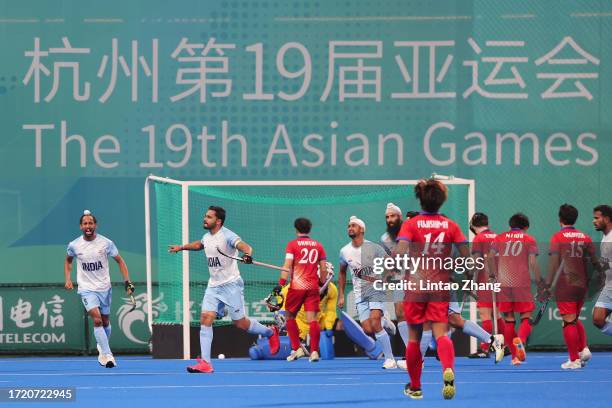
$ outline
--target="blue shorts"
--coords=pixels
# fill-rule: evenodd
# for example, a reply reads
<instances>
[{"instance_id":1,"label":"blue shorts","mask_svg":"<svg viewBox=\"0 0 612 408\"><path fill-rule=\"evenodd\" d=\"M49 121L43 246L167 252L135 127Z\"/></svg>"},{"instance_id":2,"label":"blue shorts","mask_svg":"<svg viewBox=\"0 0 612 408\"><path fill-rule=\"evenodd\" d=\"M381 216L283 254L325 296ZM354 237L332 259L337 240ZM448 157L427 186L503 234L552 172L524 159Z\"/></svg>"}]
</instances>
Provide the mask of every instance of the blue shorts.
<instances>
[{"instance_id":1,"label":"blue shorts","mask_svg":"<svg viewBox=\"0 0 612 408\"><path fill-rule=\"evenodd\" d=\"M211 287L207 287L202 301L201 312L208 312L213 311L223 317L226 304L227 305L231 320L239 320L245 317L244 283L241 277L236 280L222 285Z\"/></svg>"},{"instance_id":2,"label":"blue shorts","mask_svg":"<svg viewBox=\"0 0 612 408\"><path fill-rule=\"evenodd\" d=\"M358 315L359 321L362 322L370 318L370 314L371 310L380 310L384 313L384 302L373 302L363 301L365 302L360 302L356 304Z\"/></svg>"},{"instance_id":3,"label":"blue shorts","mask_svg":"<svg viewBox=\"0 0 612 408\"><path fill-rule=\"evenodd\" d=\"M102 315L110 315L111 304L112 296L112 287L106 291L90 291L84 290L79 292L83 304L87 312L97 307L99 308Z\"/></svg>"},{"instance_id":4,"label":"blue shorts","mask_svg":"<svg viewBox=\"0 0 612 408\"><path fill-rule=\"evenodd\" d=\"M595 307L606 308L604 309L612 310L612 290L608 289L604 287L599 295L595 304Z\"/></svg>"}]
</instances>

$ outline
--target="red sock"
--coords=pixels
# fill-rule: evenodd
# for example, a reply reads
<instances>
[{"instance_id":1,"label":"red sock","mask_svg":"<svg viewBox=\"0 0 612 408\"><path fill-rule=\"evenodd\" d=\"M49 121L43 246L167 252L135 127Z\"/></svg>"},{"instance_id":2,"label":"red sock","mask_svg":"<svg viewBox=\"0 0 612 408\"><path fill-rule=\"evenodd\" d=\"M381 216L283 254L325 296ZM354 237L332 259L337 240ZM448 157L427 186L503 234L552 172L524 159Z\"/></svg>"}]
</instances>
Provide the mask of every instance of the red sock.
<instances>
[{"instance_id":1,"label":"red sock","mask_svg":"<svg viewBox=\"0 0 612 408\"><path fill-rule=\"evenodd\" d=\"M505 320L504 322L503 318L498 318L497 323L497 333L500 334L504 334Z\"/></svg>"},{"instance_id":2,"label":"red sock","mask_svg":"<svg viewBox=\"0 0 612 408\"><path fill-rule=\"evenodd\" d=\"M420 348L418 343L410 340L406 349L406 358L407 368L410 379L410 384L412 389L417 389L421 388L421 382L422 362L423 364Z\"/></svg>"},{"instance_id":3,"label":"red sock","mask_svg":"<svg viewBox=\"0 0 612 408\"><path fill-rule=\"evenodd\" d=\"M454 369L454 360L455 356L454 347L452 342L448 336L440 336L437 340L438 348L437 348L443 370L447 368Z\"/></svg>"},{"instance_id":4,"label":"red sock","mask_svg":"<svg viewBox=\"0 0 612 408\"><path fill-rule=\"evenodd\" d=\"M568 324L563 327L563 334L568 350L570 360L573 361L579 359L579 337L578 330L575 324Z\"/></svg>"},{"instance_id":5,"label":"red sock","mask_svg":"<svg viewBox=\"0 0 612 408\"><path fill-rule=\"evenodd\" d=\"M529 319L525 318L526 319L522 319L521 323L520 323L518 335L523 343L525 345L530 334L532 330L532 327L529 321Z\"/></svg>"},{"instance_id":6,"label":"red sock","mask_svg":"<svg viewBox=\"0 0 612 408\"><path fill-rule=\"evenodd\" d=\"M292 350L297 350L300 346L299 330L295 319L293 318L288 320L287 319L286 326L287 332L289 336Z\"/></svg>"},{"instance_id":7,"label":"red sock","mask_svg":"<svg viewBox=\"0 0 612 408\"><path fill-rule=\"evenodd\" d=\"M320 326L318 322L319 321L313 321L309 323L310 344L311 352L314 351L319 351L320 331Z\"/></svg>"},{"instance_id":8,"label":"red sock","mask_svg":"<svg viewBox=\"0 0 612 408\"><path fill-rule=\"evenodd\" d=\"M515 322L513 322L505 321L504 327L504 331L505 343L509 346L512 356L512 358L515 358L516 354L516 349L513 343L513 340L516 336L515 326Z\"/></svg>"},{"instance_id":9,"label":"red sock","mask_svg":"<svg viewBox=\"0 0 612 408\"><path fill-rule=\"evenodd\" d=\"M492 334L493 330L492 320L483 320L481 326L484 330ZM487 352L489 347L489 343L484 343L483 341L480 346L483 351Z\"/></svg>"},{"instance_id":10,"label":"red sock","mask_svg":"<svg viewBox=\"0 0 612 408\"><path fill-rule=\"evenodd\" d=\"M579 341L579 351L581 351L585 348L587 347L587 338L585 330L585 328L580 320L577 320L576 323Z\"/></svg>"}]
</instances>

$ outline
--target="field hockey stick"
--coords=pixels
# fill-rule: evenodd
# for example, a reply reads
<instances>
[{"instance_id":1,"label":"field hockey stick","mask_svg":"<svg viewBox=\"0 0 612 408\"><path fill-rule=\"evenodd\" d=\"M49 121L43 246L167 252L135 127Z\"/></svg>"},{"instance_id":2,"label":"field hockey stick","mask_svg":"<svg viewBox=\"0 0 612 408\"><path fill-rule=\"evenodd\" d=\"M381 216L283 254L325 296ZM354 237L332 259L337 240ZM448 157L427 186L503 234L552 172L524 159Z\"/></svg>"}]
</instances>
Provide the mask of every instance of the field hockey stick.
<instances>
[{"instance_id":1,"label":"field hockey stick","mask_svg":"<svg viewBox=\"0 0 612 408\"><path fill-rule=\"evenodd\" d=\"M564 264L564 260L561 260L561 262L555 273L553 280L549 289L548 288L548 293L545 299L538 309L538 312L534 318L529 320L532 326L537 325L543 316L551 299L561 272L563 268Z\"/></svg>"},{"instance_id":2,"label":"field hockey stick","mask_svg":"<svg viewBox=\"0 0 612 408\"><path fill-rule=\"evenodd\" d=\"M290 273L291 271L282 267L253 260L251 263L254 265L265 267L272 269L273 269ZM244 261L242 258L236 257L226 254L219 249L219 247L217 247L217 251L222 255L228 258L236 260L244 263Z\"/></svg>"}]
</instances>

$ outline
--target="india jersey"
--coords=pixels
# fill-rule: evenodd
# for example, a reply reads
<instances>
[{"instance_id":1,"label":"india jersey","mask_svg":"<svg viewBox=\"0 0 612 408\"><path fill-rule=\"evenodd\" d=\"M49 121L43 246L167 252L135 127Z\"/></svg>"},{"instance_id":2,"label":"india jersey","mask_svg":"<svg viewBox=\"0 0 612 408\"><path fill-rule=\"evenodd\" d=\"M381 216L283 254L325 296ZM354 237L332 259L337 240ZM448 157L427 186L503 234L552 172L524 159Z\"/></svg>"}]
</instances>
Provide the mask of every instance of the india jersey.
<instances>
[{"instance_id":1,"label":"india jersey","mask_svg":"<svg viewBox=\"0 0 612 408\"><path fill-rule=\"evenodd\" d=\"M498 265L497 277L502 286L507 287L530 287L531 283L531 279L529 271L529 256L532 254L538 255L538 250L536 242L531 236L519 228L498 234L491 247L498 257L497 263Z\"/></svg>"},{"instance_id":2,"label":"india jersey","mask_svg":"<svg viewBox=\"0 0 612 408\"><path fill-rule=\"evenodd\" d=\"M602 238L601 247L600 253L601 253L602 262L608 262L608 268L606 271L606 280L605 289L612 292L612 230Z\"/></svg>"},{"instance_id":3,"label":"india jersey","mask_svg":"<svg viewBox=\"0 0 612 408\"><path fill-rule=\"evenodd\" d=\"M237 257L238 253L237 245L242 239L233 232L225 227L221 227L215 234L207 233L202 237L201 242L203 245L208 263L209 275L208 287L214 287L235 281L240 278L240 274L236 260L227 257L220 254L219 250L230 256Z\"/></svg>"},{"instance_id":4,"label":"india jersey","mask_svg":"<svg viewBox=\"0 0 612 408\"><path fill-rule=\"evenodd\" d=\"M490 250L491 246L497 235L497 234L492 231L487 229L477 234L473 239L471 253L475 256L479 257L483 257L487 256ZM478 274L478 283L484 283L488 281L488 274L484 270L480 270Z\"/></svg>"},{"instance_id":5,"label":"india jersey","mask_svg":"<svg viewBox=\"0 0 612 408\"><path fill-rule=\"evenodd\" d=\"M317 241L306 236L302 236L289 242L286 247L286 258L293 261L291 284L292 289L306 290L319 288L318 284L319 280L318 273L318 268L321 261L326 259L326 254L321 244Z\"/></svg>"},{"instance_id":6,"label":"india jersey","mask_svg":"<svg viewBox=\"0 0 612 408\"><path fill-rule=\"evenodd\" d=\"M89 291L103 292L111 288L111 283L109 269L108 257L114 257L119 254L118 250L114 243L109 239L97 233L96 238L90 241L85 240L82 235L68 244L67 251L67 255L76 258L77 268L77 276L78 292Z\"/></svg>"},{"instance_id":7,"label":"india jersey","mask_svg":"<svg viewBox=\"0 0 612 408\"><path fill-rule=\"evenodd\" d=\"M451 271L440 266L445 263L443 259L451 257L452 245L466 242L466 238L457 224L441 214L422 213L403 222L397 240L403 240L411 243L410 253L411 257L422 257L424 261L412 277L412 280L429 280L437 282L449 282Z\"/></svg>"},{"instance_id":8,"label":"india jersey","mask_svg":"<svg viewBox=\"0 0 612 408\"><path fill-rule=\"evenodd\" d=\"M557 297L563 299L564 295L570 297L576 289L587 289L588 275L587 277L586 255L592 252L592 241L590 237L573 227L564 227L552 236L550 244L550 253L559 255L563 263L563 267L558 278L556 287Z\"/></svg>"},{"instance_id":9,"label":"india jersey","mask_svg":"<svg viewBox=\"0 0 612 408\"><path fill-rule=\"evenodd\" d=\"M380 241L380 243L386 252L390 255L394 249L397 244L396 240L391 237L388 232L386 232L381 236Z\"/></svg>"},{"instance_id":10,"label":"india jersey","mask_svg":"<svg viewBox=\"0 0 612 408\"><path fill-rule=\"evenodd\" d=\"M381 291L376 291L373 286L373 280L380 279L382 276L374 274L374 258L381 257L385 257L386 253L382 247L365 239L364 242L360 247L354 247L351 241L340 250L340 264L345 266L350 270L353 287L353 291L355 298L355 303L367 301L371 302L384 300L384 293Z\"/></svg>"}]
</instances>

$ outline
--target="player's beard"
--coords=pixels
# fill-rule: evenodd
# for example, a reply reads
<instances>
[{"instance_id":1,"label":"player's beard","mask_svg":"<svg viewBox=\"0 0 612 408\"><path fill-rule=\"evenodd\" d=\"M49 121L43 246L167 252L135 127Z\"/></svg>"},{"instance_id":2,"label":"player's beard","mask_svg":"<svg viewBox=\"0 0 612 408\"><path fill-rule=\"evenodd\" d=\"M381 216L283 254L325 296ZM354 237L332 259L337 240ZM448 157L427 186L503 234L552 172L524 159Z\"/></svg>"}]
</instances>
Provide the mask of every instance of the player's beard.
<instances>
[{"instance_id":1,"label":"player's beard","mask_svg":"<svg viewBox=\"0 0 612 408\"><path fill-rule=\"evenodd\" d=\"M397 223L395 224L387 224L387 228L386 230L390 237L394 240L397 236L401 228L401 223Z\"/></svg>"}]
</instances>

